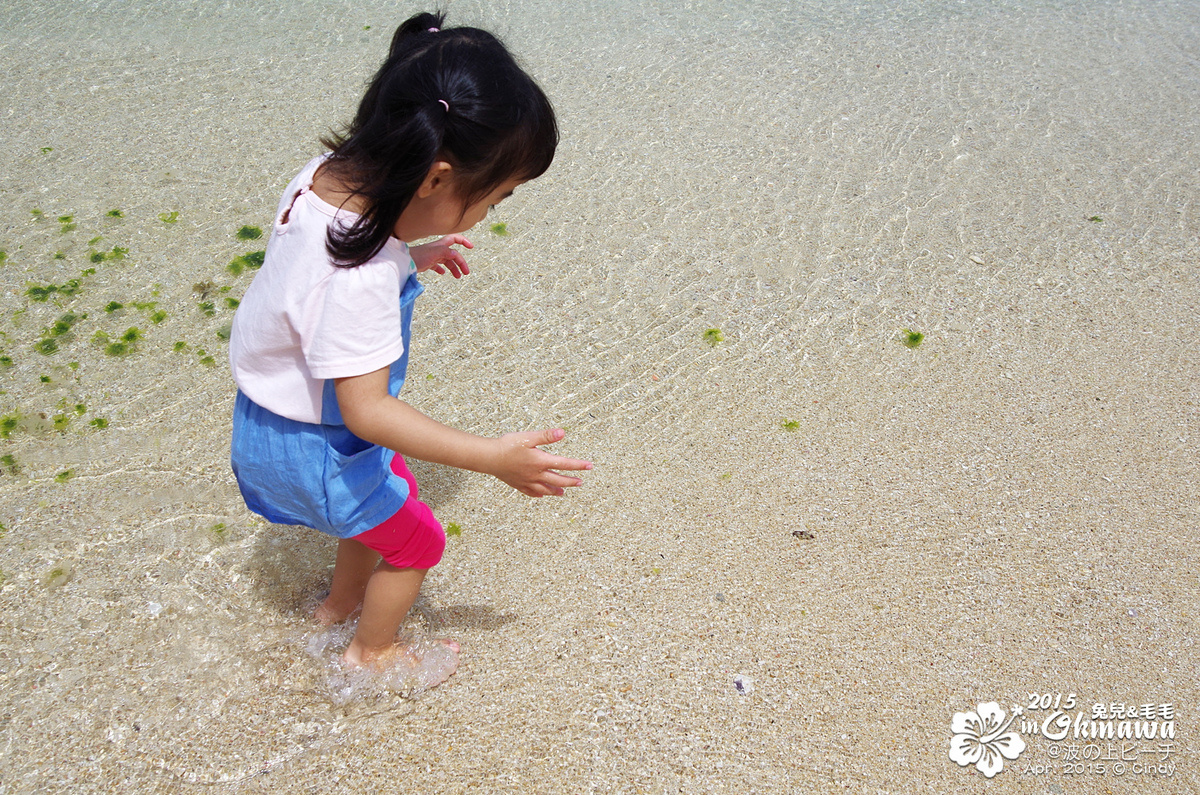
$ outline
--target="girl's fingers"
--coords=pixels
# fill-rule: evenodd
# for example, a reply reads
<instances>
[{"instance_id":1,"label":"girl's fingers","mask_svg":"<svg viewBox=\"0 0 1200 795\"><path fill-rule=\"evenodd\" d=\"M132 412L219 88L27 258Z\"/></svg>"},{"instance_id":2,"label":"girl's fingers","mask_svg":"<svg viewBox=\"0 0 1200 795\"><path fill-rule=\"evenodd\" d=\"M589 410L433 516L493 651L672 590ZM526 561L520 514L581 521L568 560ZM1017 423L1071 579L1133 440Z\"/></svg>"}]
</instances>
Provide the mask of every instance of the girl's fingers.
<instances>
[{"instance_id":1,"label":"girl's fingers","mask_svg":"<svg viewBox=\"0 0 1200 795\"><path fill-rule=\"evenodd\" d=\"M443 237L439 242L440 243L447 246L454 245L461 245L466 248L473 249L473 244L465 237L459 234L451 234Z\"/></svg>"},{"instance_id":2,"label":"girl's fingers","mask_svg":"<svg viewBox=\"0 0 1200 795\"><path fill-rule=\"evenodd\" d=\"M568 476L552 471L546 471L543 483L553 488L570 487L578 486L582 484L582 480L578 478Z\"/></svg>"},{"instance_id":3,"label":"girl's fingers","mask_svg":"<svg viewBox=\"0 0 1200 795\"><path fill-rule=\"evenodd\" d=\"M593 469L593 465L590 461L553 456L551 461L548 464L548 468L569 470L574 471L587 471Z\"/></svg>"},{"instance_id":4,"label":"girl's fingers","mask_svg":"<svg viewBox=\"0 0 1200 795\"><path fill-rule=\"evenodd\" d=\"M552 444L558 442L565 436L565 432L561 429L545 429L545 430L534 432L528 432L521 435L524 437L523 442L526 446L535 447L546 444Z\"/></svg>"}]
</instances>

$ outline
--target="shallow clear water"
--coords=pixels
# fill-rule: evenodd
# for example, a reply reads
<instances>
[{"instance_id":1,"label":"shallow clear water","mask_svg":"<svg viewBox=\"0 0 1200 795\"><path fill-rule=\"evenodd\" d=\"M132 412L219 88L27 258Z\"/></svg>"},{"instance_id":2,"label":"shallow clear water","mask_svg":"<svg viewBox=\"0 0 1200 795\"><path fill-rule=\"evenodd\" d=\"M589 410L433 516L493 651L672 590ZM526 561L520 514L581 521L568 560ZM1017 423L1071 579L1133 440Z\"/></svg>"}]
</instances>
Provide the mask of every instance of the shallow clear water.
<instances>
[{"instance_id":1,"label":"shallow clear water","mask_svg":"<svg viewBox=\"0 0 1200 795\"><path fill-rule=\"evenodd\" d=\"M1060 659L1020 650L1019 639L1058 598L1089 607L1089 624L1056 627L1064 647L1096 655L1114 685L1195 705L1194 576L1123 588L1168 559L1187 569L1195 524L1198 194L1200 6L1187 2L455 3L450 22L481 23L503 35L556 102L564 138L554 168L498 211L511 237L478 236L471 281L431 287L419 316L409 398L446 422L482 433L566 424L564 454L599 457L595 484L568 502L528 504L481 479L418 467L438 516L466 528L428 582L421 631L462 639L467 663L450 685L410 699L327 666L345 637L310 630L302 605L328 583L333 547L315 532L270 526L245 513L226 465L230 387L221 333L252 274L232 275L226 263L259 245L235 237L242 224L267 226L280 190L353 106L400 13L389 3L53 2L2 7L0 122L0 351L14 362L0 373L0 415L14 418L0 482L0 725L5 787L29 792L60 784L246 782L286 764L332 786L341 758L408 753L416 783L440 780L422 767L465 736L449 766L479 771L494 752L510 782L535 773L579 792L586 777L691 765L700 784L730 780L760 791L797 773L796 759L876 760L871 705L902 703L901 726L947 720L945 688L974 692L1016 668L1055 674ZM917 627L891 633L858 596L929 617L956 599L972 617L1004 598L1009 612L965 621L952 639ZM771 544L798 521L830 543L806 559ZM757 713L716 685L745 672L772 707ZM995 573L1069 559L1017 595ZM839 653L913 668L882 685ZM867 682L877 690L829 718L812 709ZM1103 643L1159 638L1145 661L1129 661ZM790 661L785 688L760 671L766 648ZM777 718L794 740L788 753L762 746ZM141 333L132 352L109 357L106 344L132 328ZM955 591L956 560L983 567L985 576ZM911 770L928 779L935 750L915 749ZM927 335L918 352L895 343L907 327ZM984 527L1034 545L996 548ZM30 286L61 288L44 303L31 300ZM702 715L684 743L681 713ZM77 317L67 334L50 333L67 312ZM945 649L935 666L911 649ZM702 342L708 327L724 332L718 347ZM882 767L855 778L884 785ZM714 615L712 590L732 595ZM1120 623L1136 607L1143 626Z\"/></svg>"}]
</instances>

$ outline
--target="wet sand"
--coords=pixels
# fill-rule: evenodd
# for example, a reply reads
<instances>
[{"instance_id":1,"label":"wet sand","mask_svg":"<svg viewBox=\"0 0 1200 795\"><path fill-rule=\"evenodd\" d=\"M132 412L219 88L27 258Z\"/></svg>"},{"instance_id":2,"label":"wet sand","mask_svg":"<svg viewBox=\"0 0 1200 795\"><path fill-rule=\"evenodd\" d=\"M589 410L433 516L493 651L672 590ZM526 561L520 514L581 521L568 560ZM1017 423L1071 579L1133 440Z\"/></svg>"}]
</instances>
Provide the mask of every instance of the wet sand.
<instances>
[{"instance_id":1,"label":"wet sand","mask_svg":"<svg viewBox=\"0 0 1200 795\"><path fill-rule=\"evenodd\" d=\"M1200 786L1197 520L1200 354L1196 353L1200 9L1193 3L831 5L762 3L749 12L712 4L452 3L450 23L483 24L505 38L557 104L564 138L554 168L497 210L510 235L477 229L468 280L429 279L418 309L406 399L441 420L481 434L561 425L569 435L556 449L597 463L585 486L562 499L532 501L483 476L413 463L438 519L462 528L429 578L410 630L460 641L463 665L449 683L425 693L340 692L303 610L328 583L335 544L315 531L267 524L244 510L227 464L231 386L221 333L252 276L225 266L262 242L236 238L242 225L268 227L280 190L351 110L405 9L379 4L194 4L58 2L2 12L5 91L0 100L0 352L13 362L0 370L0 524L0 791L212 791L655 792L1195 792ZM1069 716L1115 702L1174 713L1172 743L1054 741L1021 728L1052 713L1028 694L1077 696ZM1027 748L991 780L950 760L953 716L990 702L1027 708L1014 724ZM1140 759L1081 759L1085 768L1063 772L1068 747ZM136 328L122 356L108 349Z\"/></svg>"}]
</instances>

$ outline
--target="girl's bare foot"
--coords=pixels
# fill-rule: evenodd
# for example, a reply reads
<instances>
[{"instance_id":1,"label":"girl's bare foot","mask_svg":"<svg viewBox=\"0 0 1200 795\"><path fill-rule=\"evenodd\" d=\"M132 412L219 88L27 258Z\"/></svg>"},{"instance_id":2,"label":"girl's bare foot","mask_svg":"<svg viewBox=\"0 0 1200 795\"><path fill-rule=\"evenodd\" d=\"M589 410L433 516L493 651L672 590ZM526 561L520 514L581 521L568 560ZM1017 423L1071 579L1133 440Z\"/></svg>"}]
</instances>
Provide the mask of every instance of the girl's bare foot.
<instances>
[{"instance_id":1,"label":"girl's bare foot","mask_svg":"<svg viewBox=\"0 0 1200 795\"><path fill-rule=\"evenodd\" d=\"M381 673L397 673L413 676L421 689L431 688L446 681L457 670L458 662L459 644L451 640L437 640L415 645L396 643L382 649L368 649L355 639L350 644L343 656L343 662L349 668L366 669Z\"/></svg>"},{"instance_id":2,"label":"girl's bare foot","mask_svg":"<svg viewBox=\"0 0 1200 795\"><path fill-rule=\"evenodd\" d=\"M352 606L333 604L331 596L327 596L315 609L312 615L313 620L321 626L331 626L346 620L355 614L361 606L361 602Z\"/></svg>"}]
</instances>

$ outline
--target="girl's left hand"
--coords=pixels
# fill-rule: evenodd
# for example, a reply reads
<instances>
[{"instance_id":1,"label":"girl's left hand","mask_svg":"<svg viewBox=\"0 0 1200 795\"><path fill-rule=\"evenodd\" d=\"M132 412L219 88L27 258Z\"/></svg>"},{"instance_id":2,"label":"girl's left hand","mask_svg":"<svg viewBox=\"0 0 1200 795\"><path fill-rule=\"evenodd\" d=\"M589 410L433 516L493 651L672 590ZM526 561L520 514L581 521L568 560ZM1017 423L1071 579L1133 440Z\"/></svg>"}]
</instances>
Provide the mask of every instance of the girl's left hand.
<instances>
[{"instance_id":1,"label":"girl's left hand","mask_svg":"<svg viewBox=\"0 0 1200 795\"><path fill-rule=\"evenodd\" d=\"M445 274L448 270L455 279L471 273L462 254L450 246L459 245L472 250L473 244L465 237L458 234L452 234L435 241L410 248L409 252L415 264L418 273L431 270L439 274Z\"/></svg>"}]
</instances>

